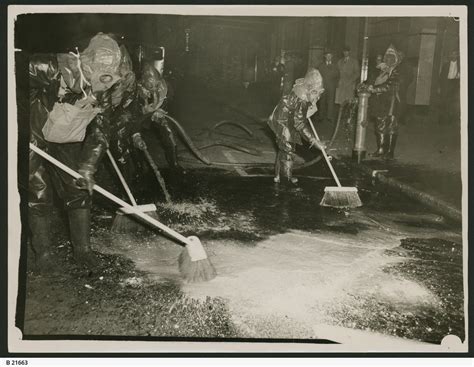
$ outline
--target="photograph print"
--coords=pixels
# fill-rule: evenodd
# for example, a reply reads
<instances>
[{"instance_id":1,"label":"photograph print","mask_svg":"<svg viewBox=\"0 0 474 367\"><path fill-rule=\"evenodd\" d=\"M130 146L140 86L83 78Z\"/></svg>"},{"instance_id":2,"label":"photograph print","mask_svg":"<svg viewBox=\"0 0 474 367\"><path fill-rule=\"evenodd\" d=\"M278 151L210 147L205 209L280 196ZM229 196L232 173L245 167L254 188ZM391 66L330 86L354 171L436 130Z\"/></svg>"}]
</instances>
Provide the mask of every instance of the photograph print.
<instances>
[{"instance_id":1,"label":"photograph print","mask_svg":"<svg viewBox=\"0 0 474 367\"><path fill-rule=\"evenodd\" d=\"M197 6L67 6L15 6L8 7L9 289L9 350L21 352L348 352L467 352L467 8L459 6Z\"/></svg>"}]
</instances>

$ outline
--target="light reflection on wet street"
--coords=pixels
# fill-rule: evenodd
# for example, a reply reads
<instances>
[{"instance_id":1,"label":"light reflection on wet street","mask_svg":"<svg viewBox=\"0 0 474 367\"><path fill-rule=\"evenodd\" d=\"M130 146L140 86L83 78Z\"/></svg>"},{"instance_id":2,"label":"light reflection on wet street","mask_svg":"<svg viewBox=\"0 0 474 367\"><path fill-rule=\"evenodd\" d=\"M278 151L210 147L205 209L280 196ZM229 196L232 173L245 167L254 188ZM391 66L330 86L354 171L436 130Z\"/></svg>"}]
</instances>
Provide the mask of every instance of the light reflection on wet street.
<instances>
[{"instance_id":1,"label":"light reflection on wet street","mask_svg":"<svg viewBox=\"0 0 474 367\"><path fill-rule=\"evenodd\" d=\"M228 302L234 323L240 326L244 337L271 338L325 338L314 325L332 325L437 343L446 335L453 333L464 338L461 230L454 224L403 197L377 190L369 182L359 181L359 191L364 204L363 208L343 210L319 207L325 185L331 185L330 181L302 179L300 191L275 186L269 177L243 177L206 172L192 172L174 186L176 204L158 209L166 223L185 233L199 236L218 272L218 277L211 282L183 286L185 293L192 298L220 297ZM153 275L156 280L173 278L174 269L162 265L163 249L137 247L131 255L149 259L142 268Z\"/></svg>"}]
</instances>

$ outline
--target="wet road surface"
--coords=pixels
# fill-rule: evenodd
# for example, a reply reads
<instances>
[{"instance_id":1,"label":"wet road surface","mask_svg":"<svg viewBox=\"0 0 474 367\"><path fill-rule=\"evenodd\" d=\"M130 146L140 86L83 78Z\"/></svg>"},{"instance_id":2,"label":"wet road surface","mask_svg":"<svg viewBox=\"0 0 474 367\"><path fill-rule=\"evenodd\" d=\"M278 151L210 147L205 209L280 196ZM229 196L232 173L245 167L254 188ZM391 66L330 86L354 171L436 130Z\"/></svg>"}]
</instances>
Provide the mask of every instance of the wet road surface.
<instances>
[{"instance_id":1,"label":"wet road surface","mask_svg":"<svg viewBox=\"0 0 474 367\"><path fill-rule=\"evenodd\" d=\"M180 286L185 294L192 299L204 300L208 297L226 300L232 320L243 337L306 339L327 337L327 325L435 343L439 343L448 334L464 336L462 269L462 245L460 228L442 217L403 197L380 191L362 178L356 179L363 207L344 210L319 206L325 187L333 185L332 180L321 178L322 167L317 165L302 172L300 191L273 184L269 171L258 169L262 176L244 177L235 172L212 170L192 171L178 178L165 173L174 203L157 206L161 221L184 234L199 236L219 274L217 278L207 283ZM156 282L172 281L181 284L174 264L180 249L171 242L153 239L147 239L145 246L136 245L141 239L121 251ZM355 177L351 172L342 171L342 177Z\"/></svg>"},{"instance_id":2,"label":"wet road surface","mask_svg":"<svg viewBox=\"0 0 474 367\"><path fill-rule=\"evenodd\" d=\"M206 167L184 151L180 155L188 174L177 175L164 168L163 173L173 201L165 205L159 188L152 174L143 183L143 190L138 196L140 204L156 202L160 220L182 234L199 236L219 276L206 284L182 284L175 264L182 247L150 230L135 233L119 234L110 232L115 208L100 197L95 196L92 241L95 250L103 254L104 272L90 276L75 270L69 275L71 254L63 222L57 225L58 253L64 274L53 278L30 275L27 282L25 334L130 335L162 337L283 338L294 340L327 339L342 343L351 331L362 331L365 338L372 334L371 346L380 343L394 343L393 337L439 344L448 333L464 338L464 310L461 227L401 195L388 192L376 186L359 173L341 165L335 165L344 186L358 186L363 207L345 210L320 207L325 186L335 186L323 161L295 173L300 179L300 191L273 184L271 167L275 155L271 140L261 125L253 123L255 134L251 144L262 151L258 157L220 147L205 149L208 158L228 164ZM202 129L228 116L230 112L214 109L207 123L195 104L182 119L197 143L209 141ZM158 144L149 144L152 153L164 164ZM242 139L245 134L231 129L226 131L238 136L234 140ZM106 180L99 171L97 181L107 188ZM235 163L259 163L252 166L231 165ZM115 181L114 192L121 192Z\"/></svg>"}]
</instances>

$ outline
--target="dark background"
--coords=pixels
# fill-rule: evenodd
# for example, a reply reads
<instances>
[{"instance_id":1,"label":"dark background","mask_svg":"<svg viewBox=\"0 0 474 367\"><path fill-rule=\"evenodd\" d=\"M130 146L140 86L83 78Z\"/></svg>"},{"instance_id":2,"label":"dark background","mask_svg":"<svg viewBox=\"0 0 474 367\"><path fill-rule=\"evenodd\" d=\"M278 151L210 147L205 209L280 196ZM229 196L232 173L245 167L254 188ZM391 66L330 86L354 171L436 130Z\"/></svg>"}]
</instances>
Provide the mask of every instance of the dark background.
<instances>
[{"instance_id":1,"label":"dark background","mask_svg":"<svg viewBox=\"0 0 474 367\"><path fill-rule=\"evenodd\" d=\"M334 49L336 61L341 56L344 45L351 46L353 56L361 60L363 34L365 18L357 17L248 17L127 14L27 14L19 16L15 25L15 47L30 52L64 52L78 46L79 50L86 48L89 39L98 32L114 33L122 37L133 50L139 44L155 47L164 46L166 50L166 67L184 72L206 83L222 85L228 84L237 85L243 82L261 82L268 78L271 62L281 53L295 55L301 75L309 66L318 66L325 48ZM407 92L407 104L428 107L437 103L438 76L442 65L450 51L459 49L459 25L456 19L449 17L371 17L369 21L369 55L371 62L392 43L405 54L405 60L413 69L415 77ZM185 50L185 29L189 30L189 50Z\"/></svg>"}]
</instances>

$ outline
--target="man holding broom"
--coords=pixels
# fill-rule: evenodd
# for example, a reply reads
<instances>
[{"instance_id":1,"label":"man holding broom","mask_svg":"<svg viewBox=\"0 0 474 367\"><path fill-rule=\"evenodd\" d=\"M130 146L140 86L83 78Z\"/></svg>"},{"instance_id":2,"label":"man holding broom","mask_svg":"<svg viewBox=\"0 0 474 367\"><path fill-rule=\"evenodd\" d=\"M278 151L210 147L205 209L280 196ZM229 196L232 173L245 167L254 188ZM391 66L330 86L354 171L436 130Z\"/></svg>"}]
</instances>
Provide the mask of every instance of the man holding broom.
<instances>
[{"instance_id":1,"label":"man holding broom","mask_svg":"<svg viewBox=\"0 0 474 367\"><path fill-rule=\"evenodd\" d=\"M101 159L107 148L110 134L110 116L113 100L120 100L121 88L110 88L122 79L124 72L120 69L121 61L121 51L116 41L106 34L99 33L91 39L89 45L82 53L56 54L33 55L29 60L29 82L30 106L29 110L30 142L79 172L84 177L76 180L44 160L32 151L29 156L29 176L28 219L31 232L31 244L36 256L36 265L39 272L53 271L55 265L51 255L52 251L51 236L51 213L53 202L53 188L62 201L68 216L71 242L73 246L74 258L79 265L93 270L99 263L90 246L90 214L91 196L94 184L94 174ZM20 120L26 116L20 112Z\"/></svg>"},{"instance_id":2,"label":"man holding broom","mask_svg":"<svg viewBox=\"0 0 474 367\"><path fill-rule=\"evenodd\" d=\"M307 118L314 114L317 110L316 104L324 90L321 75L317 69L310 69L307 73L304 78L297 79L290 93L282 97L273 112L268 121L268 125L275 134L278 150L275 163L275 172L274 183L280 183L282 174L289 185L296 185L298 181L292 174L296 144L302 144L302 137L310 143L310 147L315 146L319 149L324 148L324 144L312 134L307 122Z\"/></svg>"}]
</instances>

